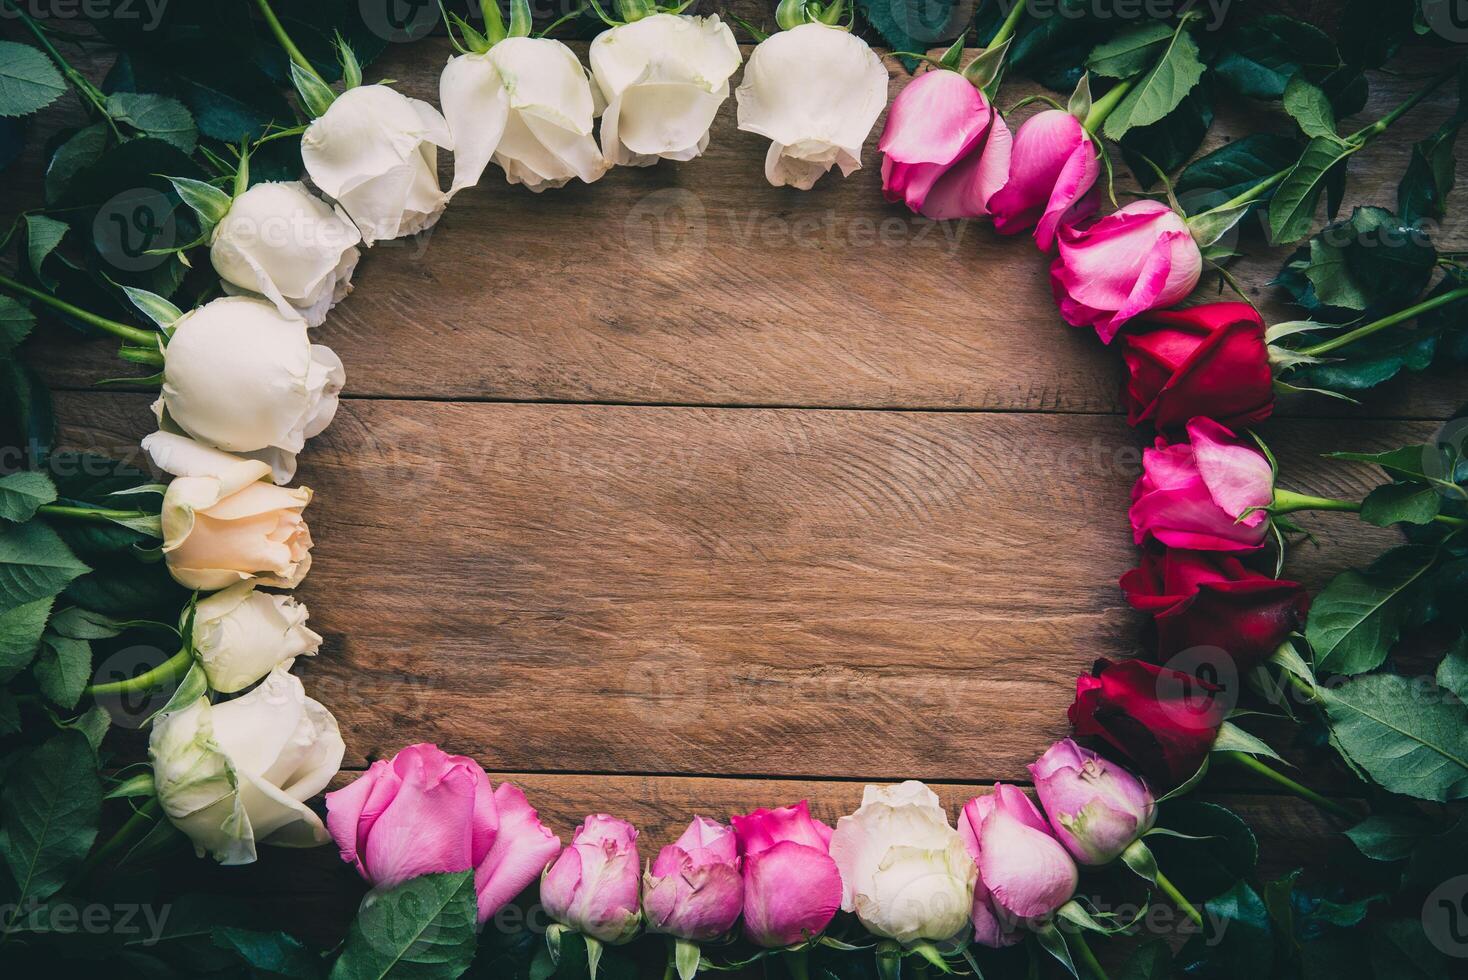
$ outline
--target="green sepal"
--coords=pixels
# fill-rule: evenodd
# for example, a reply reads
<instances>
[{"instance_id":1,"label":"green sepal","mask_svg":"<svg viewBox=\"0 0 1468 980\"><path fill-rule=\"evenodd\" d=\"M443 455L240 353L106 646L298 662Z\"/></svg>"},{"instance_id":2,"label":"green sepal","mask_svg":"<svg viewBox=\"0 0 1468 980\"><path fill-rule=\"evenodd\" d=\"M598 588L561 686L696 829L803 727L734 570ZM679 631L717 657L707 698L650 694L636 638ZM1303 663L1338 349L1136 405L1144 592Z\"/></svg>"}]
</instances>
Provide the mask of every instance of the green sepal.
<instances>
[{"instance_id":1,"label":"green sepal","mask_svg":"<svg viewBox=\"0 0 1468 980\"><path fill-rule=\"evenodd\" d=\"M299 64L292 63L291 68L292 81L304 107L312 118L320 118L328 111L336 96L327 84L316 74L303 68Z\"/></svg>"}]
</instances>

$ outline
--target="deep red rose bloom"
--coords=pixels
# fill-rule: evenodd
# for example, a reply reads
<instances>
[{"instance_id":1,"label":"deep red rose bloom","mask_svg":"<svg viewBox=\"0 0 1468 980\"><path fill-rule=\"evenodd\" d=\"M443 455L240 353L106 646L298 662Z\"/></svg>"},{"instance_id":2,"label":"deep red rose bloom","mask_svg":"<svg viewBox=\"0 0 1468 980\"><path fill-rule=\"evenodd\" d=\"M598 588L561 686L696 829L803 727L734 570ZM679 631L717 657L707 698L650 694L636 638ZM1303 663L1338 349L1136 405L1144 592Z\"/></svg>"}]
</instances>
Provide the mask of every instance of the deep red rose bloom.
<instances>
[{"instance_id":1,"label":"deep red rose bloom","mask_svg":"<svg viewBox=\"0 0 1468 980\"><path fill-rule=\"evenodd\" d=\"M1299 583L1275 579L1249 569L1230 555L1175 549L1157 549L1144 552L1140 566L1124 574L1119 583L1132 607L1155 615L1158 659L1164 660L1193 647L1216 647L1226 652L1242 674L1268 659L1291 632L1302 627L1309 608L1309 596Z\"/></svg>"},{"instance_id":2,"label":"deep red rose bloom","mask_svg":"<svg viewBox=\"0 0 1468 980\"><path fill-rule=\"evenodd\" d=\"M1207 417L1235 429L1265 420L1273 412L1274 396L1264 322L1248 303L1220 302L1178 310L1150 312L1138 317L1119 339L1129 378L1122 393L1131 426L1148 420L1159 430L1178 430L1195 416Z\"/></svg>"},{"instance_id":3,"label":"deep red rose bloom","mask_svg":"<svg viewBox=\"0 0 1468 980\"><path fill-rule=\"evenodd\" d=\"M1077 696L1068 714L1076 735L1101 738L1117 750L1157 786L1174 787L1196 774L1216 740L1225 715L1216 686L1184 673L1137 660L1117 662L1098 659L1091 674L1077 678Z\"/></svg>"}]
</instances>

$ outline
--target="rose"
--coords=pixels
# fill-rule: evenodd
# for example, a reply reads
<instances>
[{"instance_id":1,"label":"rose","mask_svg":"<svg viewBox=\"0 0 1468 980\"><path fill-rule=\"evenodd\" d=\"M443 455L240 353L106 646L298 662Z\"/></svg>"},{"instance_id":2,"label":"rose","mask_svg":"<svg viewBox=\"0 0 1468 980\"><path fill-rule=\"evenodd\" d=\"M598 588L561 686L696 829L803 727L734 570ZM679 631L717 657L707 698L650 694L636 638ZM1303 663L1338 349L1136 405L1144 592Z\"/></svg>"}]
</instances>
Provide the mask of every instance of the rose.
<instances>
[{"instance_id":1,"label":"rose","mask_svg":"<svg viewBox=\"0 0 1468 980\"><path fill-rule=\"evenodd\" d=\"M1053 744L1029 769L1052 830L1076 861L1085 865L1103 865L1112 861L1154 826L1157 808L1152 794L1138 777L1067 738Z\"/></svg>"},{"instance_id":2,"label":"rose","mask_svg":"<svg viewBox=\"0 0 1468 980\"><path fill-rule=\"evenodd\" d=\"M320 326L329 309L350 293L352 276L360 256L361 233L338 207L334 209L310 193L301 182L263 182L252 187L236 198L212 233L210 259L227 292L261 296L273 303L283 316L304 318L308 326Z\"/></svg>"},{"instance_id":3,"label":"rose","mask_svg":"<svg viewBox=\"0 0 1468 980\"><path fill-rule=\"evenodd\" d=\"M742 907L743 887L735 835L731 828L700 816L695 818L676 843L662 849L643 879L642 902L650 932L666 934L693 941L712 940L728 932L738 919Z\"/></svg>"},{"instance_id":4,"label":"rose","mask_svg":"<svg viewBox=\"0 0 1468 980\"><path fill-rule=\"evenodd\" d=\"M640 925L640 870L637 846L637 830L630 824L605 814L586 817L574 836L572 842L543 873L540 892L542 904L551 918L591 938L614 945L628 942L636 936Z\"/></svg>"},{"instance_id":5,"label":"rose","mask_svg":"<svg viewBox=\"0 0 1468 980\"><path fill-rule=\"evenodd\" d=\"M301 513L312 497L310 489L278 487L262 480L270 473L267 463L235 457L171 433L157 432L143 439L143 447L161 469L177 477L167 487L162 506L163 551L172 577L188 589L215 590L252 580L262 585L294 588L310 569L312 539Z\"/></svg>"},{"instance_id":6,"label":"rose","mask_svg":"<svg viewBox=\"0 0 1468 980\"><path fill-rule=\"evenodd\" d=\"M601 125L602 154L608 164L646 166L662 158L684 161L700 156L709 143L709 129L719 108L729 95L729 79L743 60L731 30L716 16L698 17L656 13L602 32L590 45L589 57L593 78L607 104Z\"/></svg>"},{"instance_id":7,"label":"rose","mask_svg":"<svg viewBox=\"0 0 1468 980\"><path fill-rule=\"evenodd\" d=\"M764 948L780 948L800 943L821 934L842 905L843 889L841 873L828 852L833 833L827 825L810 817L806 801L793 806L758 810L730 818L744 863L744 930L750 941Z\"/></svg>"},{"instance_id":8,"label":"rose","mask_svg":"<svg viewBox=\"0 0 1468 980\"><path fill-rule=\"evenodd\" d=\"M1101 738L1134 764L1155 785L1170 789L1192 777L1202 765L1217 738L1226 713L1215 686L1189 674L1137 660L1117 662L1098 659L1091 674L1077 678L1075 701L1067 712L1076 735Z\"/></svg>"},{"instance_id":9,"label":"rose","mask_svg":"<svg viewBox=\"0 0 1468 980\"><path fill-rule=\"evenodd\" d=\"M1263 509L1273 502L1273 473L1269 461L1259 449L1234 435L1229 429L1207 418L1195 418L1185 426L1191 442L1170 443L1159 437L1154 448L1144 451L1143 473L1134 487L1129 515L1137 544L1151 538L1172 547L1209 551L1248 551L1262 547L1268 530L1268 515Z\"/></svg>"},{"instance_id":10,"label":"rose","mask_svg":"<svg viewBox=\"0 0 1468 980\"><path fill-rule=\"evenodd\" d=\"M174 426L194 439L229 452L257 455L271 463L277 483L287 483L295 473L296 457L308 439L322 432L334 418L345 376L341 361L330 348L310 342L305 321L284 316L269 302L247 297L218 298L187 313L175 323L166 350L161 393L153 407L163 427Z\"/></svg>"},{"instance_id":11,"label":"rose","mask_svg":"<svg viewBox=\"0 0 1468 980\"><path fill-rule=\"evenodd\" d=\"M1073 326L1092 326L1107 344L1127 321L1147 311L1172 305L1187 297L1198 283L1202 267L1201 253L1182 218L1161 202L1140 199L1109 215L1076 225L1062 223L1058 234L1059 252L1051 267L1052 289L1064 320Z\"/></svg>"},{"instance_id":12,"label":"rose","mask_svg":"<svg viewBox=\"0 0 1468 980\"><path fill-rule=\"evenodd\" d=\"M1100 171L1099 151L1079 119L1064 110L1053 109L1037 113L1022 124L1014 136L1007 180L988 202L996 231L1009 236L1033 227L1035 244L1045 253L1052 251L1060 224L1073 222L1097 210L1096 195L1091 193Z\"/></svg>"},{"instance_id":13,"label":"rose","mask_svg":"<svg viewBox=\"0 0 1468 980\"><path fill-rule=\"evenodd\" d=\"M254 581L244 581L199 600L193 609L192 642L211 689L226 694L242 690L280 665L288 670L295 656L316 654L323 638L305 626L308 609L291 597L258 592Z\"/></svg>"},{"instance_id":14,"label":"rose","mask_svg":"<svg viewBox=\"0 0 1468 980\"><path fill-rule=\"evenodd\" d=\"M989 214L988 203L1005 181L1009 170L1012 136L1001 114L990 105L978 88L958 72L941 69L924 73L909 83L893 102L878 147L884 155L882 171L884 193L888 202L904 201L910 210L933 219L980 217Z\"/></svg>"},{"instance_id":15,"label":"rose","mask_svg":"<svg viewBox=\"0 0 1468 980\"><path fill-rule=\"evenodd\" d=\"M1232 428L1251 425L1270 417L1274 404L1273 379L1265 336L1265 325L1254 308L1244 303L1227 302L1206 304L1175 311L1153 311L1133 320L1133 328L1121 334L1120 341L1129 379L1122 392L1132 426L1148 420L1159 430L1178 429L1195 416L1206 416Z\"/></svg>"},{"instance_id":16,"label":"rose","mask_svg":"<svg viewBox=\"0 0 1468 980\"><path fill-rule=\"evenodd\" d=\"M325 114L312 122L301 137L302 160L311 179L325 194L339 203L356 224L366 245L418 233L435 224L445 208L447 196L440 188L437 173L437 148L453 149L453 142L443 116L428 103L406 97L387 86L379 84L354 87L337 96Z\"/></svg>"},{"instance_id":17,"label":"rose","mask_svg":"<svg viewBox=\"0 0 1468 980\"><path fill-rule=\"evenodd\" d=\"M961 814L958 833L979 871L972 912L975 941L992 948L1011 945L1020 940L1019 928L1025 920L1043 920L1072 898L1079 880L1076 865L1028 796L1013 786L996 784L992 795L971 799Z\"/></svg>"},{"instance_id":18,"label":"rose","mask_svg":"<svg viewBox=\"0 0 1468 980\"><path fill-rule=\"evenodd\" d=\"M155 721L148 743L157 797L170 822L191 839L199 856L209 852L219 863L231 865L254 862L258 843L297 847L316 846L331 840L320 819L304 802L323 790L339 769L345 748L334 717L322 705L306 696L298 678L278 667L247 695L215 705L204 697Z\"/></svg>"},{"instance_id":19,"label":"rose","mask_svg":"<svg viewBox=\"0 0 1468 980\"><path fill-rule=\"evenodd\" d=\"M894 787L866 786L861 807L853 814L839 819L829 849L843 880L843 910L855 912L862 924L875 935L908 944L921 940L946 941L957 935L969 924L977 871L957 832L952 828L936 794L920 782L908 781Z\"/></svg>"},{"instance_id":20,"label":"rose","mask_svg":"<svg viewBox=\"0 0 1468 980\"><path fill-rule=\"evenodd\" d=\"M1300 583L1275 579L1247 568L1233 556L1177 549L1149 549L1143 553L1141 565L1122 576L1120 584L1131 606L1154 616L1158 658L1164 660L1194 647L1217 647L1227 652L1243 672L1268 660L1291 633L1303 627L1311 601Z\"/></svg>"},{"instance_id":21,"label":"rose","mask_svg":"<svg viewBox=\"0 0 1468 980\"><path fill-rule=\"evenodd\" d=\"M773 186L789 185L806 191L835 164L845 177L860 168L861 148L887 102L888 78L885 66L864 40L850 32L818 23L805 23L771 35L752 51L736 96L739 129L772 139L765 163L765 176Z\"/></svg>"},{"instance_id":22,"label":"rose","mask_svg":"<svg viewBox=\"0 0 1468 980\"><path fill-rule=\"evenodd\" d=\"M461 872L474 868L479 922L489 919L533 882L560 849L560 841L542 825L519 788L505 782L495 789L483 769L468 757L449 755L432 744L415 744L400 751L390 760L379 760L349 786L326 795L327 826L343 858L374 886L387 888L424 874Z\"/></svg>"},{"instance_id":23,"label":"rose","mask_svg":"<svg viewBox=\"0 0 1468 980\"><path fill-rule=\"evenodd\" d=\"M464 54L449 61L440 78L440 101L454 144L454 178L450 193L476 184L491 159L504 170L509 184L521 183L534 192L562 186L576 176L588 184L600 178L606 170L592 132L595 109L590 80L574 53L562 42L546 38L510 37L497 42L487 52Z\"/></svg>"}]
</instances>

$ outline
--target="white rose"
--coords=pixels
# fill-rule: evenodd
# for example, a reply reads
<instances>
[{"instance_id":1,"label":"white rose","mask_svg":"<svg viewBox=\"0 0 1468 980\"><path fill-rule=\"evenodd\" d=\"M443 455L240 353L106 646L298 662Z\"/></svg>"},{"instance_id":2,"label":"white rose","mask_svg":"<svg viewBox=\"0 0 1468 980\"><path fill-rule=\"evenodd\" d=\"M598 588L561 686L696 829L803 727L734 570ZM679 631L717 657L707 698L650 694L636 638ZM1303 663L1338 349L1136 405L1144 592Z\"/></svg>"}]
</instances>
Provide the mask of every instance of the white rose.
<instances>
[{"instance_id":1,"label":"white rose","mask_svg":"<svg viewBox=\"0 0 1468 980\"><path fill-rule=\"evenodd\" d=\"M305 626L309 614L305 606L289 596L258 592L254 580L238 583L199 601L194 608L192 641L211 688L221 693L232 693L242 690L268 674L279 665L288 668L296 656L316 654L323 638Z\"/></svg>"},{"instance_id":2,"label":"white rose","mask_svg":"<svg viewBox=\"0 0 1468 980\"><path fill-rule=\"evenodd\" d=\"M297 847L317 846L331 840L320 818L304 802L323 790L339 769L345 748L335 718L322 705L306 696L299 679L277 668L252 692L234 700L212 705L203 697L181 710L156 720L148 744L158 798L168 819L194 842L198 855L209 853L223 865L247 864L256 860L258 843Z\"/></svg>"},{"instance_id":3,"label":"white rose","mask_svg":"<svg viewBox=\"0 0 1468 980\"><path fill-rule=\"evenodd\" d=\"M717 16L697 17L659 13L604 31L590 44L590 61L593 77L607 103L601 126L602 153L608 164L648 166L660 158L687 161L701 155L709 141L709 129L720 106L729 95L729 79L743 60L731 30Z\"/></svg>"},{"instance_id":4,"label":"white rose","mask_svg":"<svg viewBox=\"0 0 1468 980\"><path fill-rule=\"evenodd\" d=\"M236 198L212 234L210 259L227 292L260 295L271 301L284 316L300 316L311 326L321 325L329 309L350 292L352 275L360 256L361 234L340 208L334 209L313 195L299 182L265 182L252 187Z\"/></svg>"},{"instance_id":5,"label":"white rose","mask_svg":"<svg viewBox=\"0 0 1468 980\"><path fill-rule=\"evenodd\" d=\"M437 148L454 148L445 119L428 103L407 97L384 85L366 85L347 90L335 99L326 113L309 125L302 137L302 159L312 181L327 195L339 203L360 229L365 245L415 234L435 224L444 209L448 197L440 188L437 171Z\"/></svg>"},{"instance_id":6,"label":"white rose","mask_svg":"<svg viewBox=\"0 0 1468 980\"><path fill-rule=\"evenodd\" d=\"M861 149L887 102L888 74L881 61L864 40L845 30L820 23L807 23L774 34L759 44L751 55L736 96L739 129L768 137L772 142L766 158L765 173L770 184L807 190L835 164L845 176L860 168Z\"/></svg>"},{"instance_id":7,"label":"white rose","mask_svg":"<svg viewBox=\"0 0 1468 980\"><path fill-rule=\"evenodd\" d=\"M485 53L466 54L450 59L440 78L440 101L454 141L455 172L451 193L476 184L491 159L503 169L510 184L522 183L533 191L562 186L575 176L588 183L599 179L606 170L592 132L595 108L589 77L570 48L556 40L514 36L499 41Z\"/></svg>"},{"instance_id":8,"label":"white rose","mask_svg":"<svg viewBox=\"0 0 1468 980\"><path fill-rule=\"evenodd\" d=\"M950 824L937 796L920 782L910 781L891 787L866 786L861 807L854 814L840 818L830 843L830 854L840 870L843 883L843 909L854 913L873 934L906 943L949 940L962 932L969 923L978 871L957 832Z\"/></svg>"},{"instance_id":9,"label":"white rose","mask_svg":"<svg viewBox=\"0 0 1468 980\"><path fill-rule=\"evenodd\" d=\"M230 452L253 455L270 463L278 483L286 483L295 475L296 457L307 439L322 432L334 417L345 378L342 362L329 347L311 343L305 321L284 316L271 303L248 297L222 297L189 312L175 323L166 349L161 394L154 407L161 425L172 425L199 441Z\"/></svg>"},{"instance_id":10,"label":"white rose","mask_svg":"<svg viewBox=\"0 0 1468 980\"><path fill-rule=\"evenodd\" d=\"M270 467L261 461L232 456L172 433L156 432L141 443L156 465L176 478L167 487L162 507L163 552L172 576L187 588L212 591L250 580L266 586L294 588L310 569L312 540L302 514L312 495L308 488L286 488L264 482Z\"/></svg>"}]
</instances>

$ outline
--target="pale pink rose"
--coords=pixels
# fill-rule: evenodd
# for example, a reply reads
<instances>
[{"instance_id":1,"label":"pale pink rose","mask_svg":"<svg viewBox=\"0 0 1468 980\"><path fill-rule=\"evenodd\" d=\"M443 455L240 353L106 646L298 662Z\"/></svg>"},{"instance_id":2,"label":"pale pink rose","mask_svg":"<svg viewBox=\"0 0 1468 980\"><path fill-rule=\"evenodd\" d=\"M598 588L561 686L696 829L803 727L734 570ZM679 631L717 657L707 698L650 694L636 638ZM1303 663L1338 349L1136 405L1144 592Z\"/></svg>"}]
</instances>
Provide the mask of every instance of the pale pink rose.
<instances>
[{"instance_id":1,"label":"pale pink rose","mask_svg":"<svg viewBox=\"0 0 1468 980\"><path fill-rule=\"evenodd\" d=\"M1076 225L1061 223L1058 236L1059 252L1051 267L1052 289L1064 320L1074 326L1093 326L1104 343L1108 343L1128 320L1149 310L1171 306L1186 298L1199 282L1203 258L1182 217L1160 202L1140 199L1109 215Z\"/></svg>"},{"instance_id":2,"label":"pale pink rose","mask_svg":"<svg viewBox=\"0 0 1468 980\"><path fill-rule=\"evenodd\" d=\"M1269 528L1266 509L1273 501L1273 474L1269 461L1257 447L1211 419L1196 417L1185 426L1190 441L1170 444L1160 436L1154 448L1144 451L1144 472L1135 485L1129 515L1137 544L1151 538L1171 547L1202 551L1231 552L1255 550L1263 545Z\"/></svg>"},{"instance_id":3,"label":"pale pink rose","mask_svg":"<svg viewBox=\"0 0 1468 980\"><path fill-rule=\"evenodd\" d=\"M1060 224L1085 218L1097 209L1097 197L1092 192L1100 171L1099 151L1079 120L1068 112L1054 109L1040 112L1021 125L1014 137L1007 182L988 202L996 230L1002 234L1016 234L1033 227L1035 244L1044 252L1051 252Z\"/></svg>"},{"instance_id":4,"label":"pale pink rose","mask_svg":"<svg viewBox=\"0 0 1468 980\"><path fill-rule=\"evenodd\" d=\"M1044 921L1073 897L1079 879L1076 865L1028 796L1016 787L997 783L993 795L974 798L965 806L959 821L958 832L980 872L972 916L976 941L990 947L1010 946L1021 939L1020 930L1027 922Z\"/></svg>"},{"instance_id":5,"label":"pale pink rose","mask_svg":"<svg viewBox=\"0 0 1468 980\"><path fill-rule=\"evenodd\" d=\"M662 849L643 879L643 905L649 931L695 941L712 940L728 932L738 919L743 904L743 885L735 835L730 827L697 816L676 843Z\"/></svg>"},{"instance_id":6,"label":"pale pink rose","mask_svg":"<svg viewBox=\"0 0 1468 980\"><path fill-rule=\"evenodd\" d=\"M989 213L988 202L1008 176L1012 136L1000 113L989 104L979 90L958 72L934 69L911 81L893 102L878 147L884 155L882 167L883 189L888 202L904 201L911 210L933 219L983 217Z\"/></svg>"},{"instance_id":7,"label":"pale pink rose","mask_svg":"<svg viewBox=\"0 0 1468 980\"><path fill-rule=\"evenodd\" d=\"M1153 826L1156 814L1154 796L1139 777L1068 738L1055 743L1029 768L1038 795L1055 834L1079 863L1094 866L1112 862Z\"/></svg>"},{"instance_id":8,"label":"pale pink rose","mask_svg":"<svg viewBox=\"0 0 1468 980\"><path fill-rule=\"evenodd\" d=\"M832 829L809 815L806 801L791 807L757 810L749 814L730 818L744 863L744 930L750 940L761 947L776 948L797 944L822 933L842 904L842 877L829 852Z\"/></svg>"},{"instance_id":9,"label":"pale pink rose","mask_svg":"<svg viewBox=\"0 0 1468 980\"><path fill-rule=\"evenodd\" d=\"M634 938L640 926L640 863L636 842L639 833L631 824L605 814L589 815L578 829L571 843L543 874L540 891L542 904L551 918L585 935L609 944L622 944Z\"/></svg>"}]
</instances>

